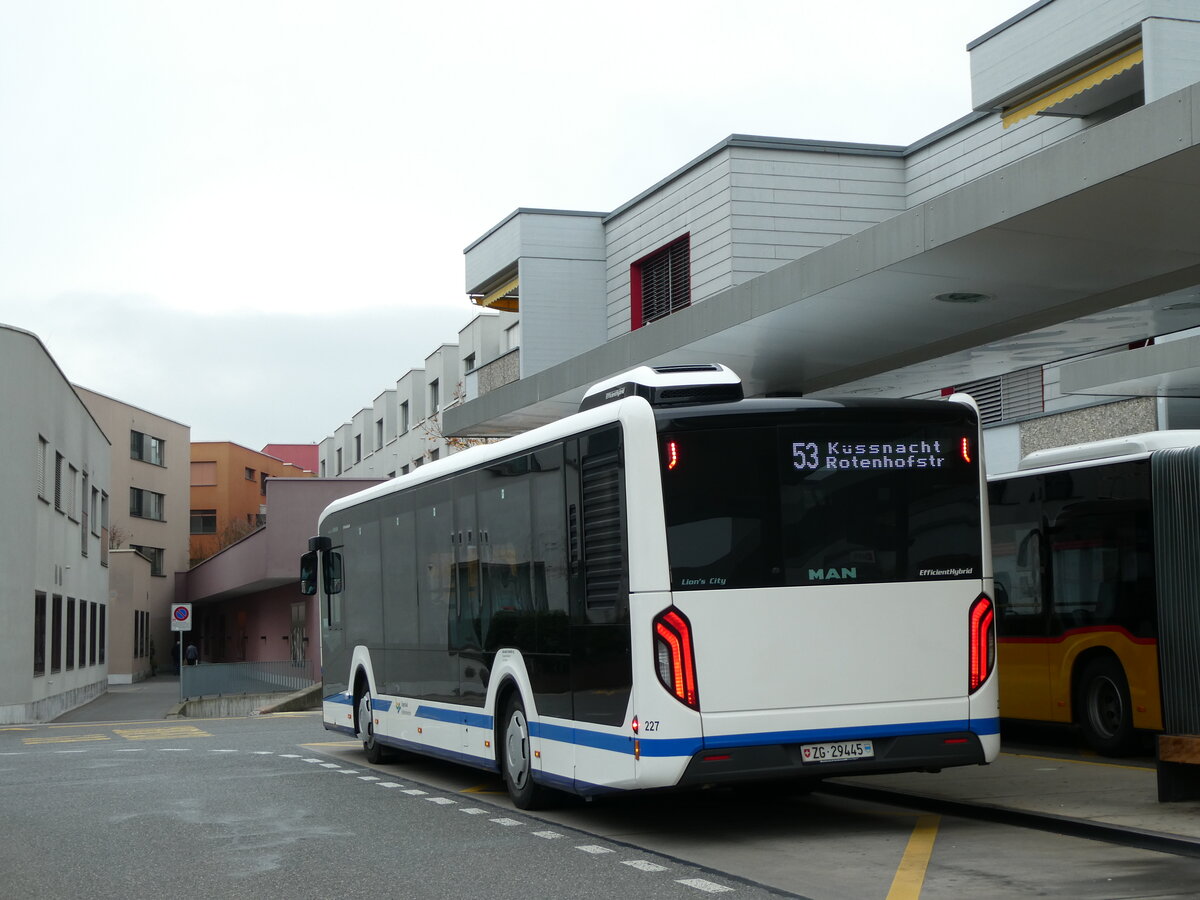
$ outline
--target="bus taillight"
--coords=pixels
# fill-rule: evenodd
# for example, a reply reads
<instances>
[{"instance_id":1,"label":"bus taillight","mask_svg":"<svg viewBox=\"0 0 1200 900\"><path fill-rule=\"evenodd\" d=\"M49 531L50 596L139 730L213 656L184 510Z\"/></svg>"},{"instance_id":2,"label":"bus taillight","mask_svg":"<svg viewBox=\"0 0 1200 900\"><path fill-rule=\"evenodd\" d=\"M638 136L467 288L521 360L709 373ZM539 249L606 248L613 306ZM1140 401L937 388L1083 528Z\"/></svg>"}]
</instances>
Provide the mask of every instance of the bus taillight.
<instances>
[{"instance_id":1,"label":"bus taillight","mask_svg":"<svg viewBox=\"0 0 1200 900\"><path fill-rule=\"evenodd\" d=\"M684 615L672 607L655 618L653 625L657 676L664 686L678 700L693 709L699 709L698 693L690 623Z\"/></svg>"},{"instance_id":2,"label":"bus taillight","mask_svg":"<svg viewBox=\"0 0 1200 900\"><path fill-rule=\"evenodd\" d=\"M961 440L961 455L965 462L970 463L972 462L971 453L971 446L969 438L964 436Z\"/></svg>"},{"instance_id":3,"label":"bus taillight","mask_svg":"<svg viewBox=\"0 0 1200 900\"><path fill-rule=\"evenodd\" d=\"M969 616L969 692L973 693L983 685L994 668L996 656L993 603L986 594L981 594L971 606Z\"/></svg>"},{"instance_id":4,"label":"bus taillight","mask_svg":"<svg viewBox=\"0 0 1200 900\"><path fill-rule=\"evenodd\" d=\"M674 470L679 463L679 448L677 442L673 440L667 443L666 448L666 452L667 458L666 462L668 470Z\"/></svg>"}]
</instances>

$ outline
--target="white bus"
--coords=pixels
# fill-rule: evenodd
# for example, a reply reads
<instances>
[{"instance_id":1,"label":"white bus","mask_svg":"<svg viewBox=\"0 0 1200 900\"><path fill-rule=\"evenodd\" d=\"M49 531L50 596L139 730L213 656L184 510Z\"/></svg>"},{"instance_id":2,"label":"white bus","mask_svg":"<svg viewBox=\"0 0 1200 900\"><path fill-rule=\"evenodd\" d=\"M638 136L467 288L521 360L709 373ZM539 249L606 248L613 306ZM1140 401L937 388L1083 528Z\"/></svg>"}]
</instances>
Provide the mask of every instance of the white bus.
<instances>
[{"instance_id":1,"label":"white bus","mask_svg":"<svg viewBox=\"0 0 1200 900\"><path fill-rule=\"evenodd\" d=\"M999 749L991 570L978 414L972 402L744 399L738 376L718 365L636 370L591 388L576 415L500 442L467 450L333 503L324 511L301 568L305 591L320 589L325 728L360 738L370 762L396 751L440 756L501 774L517 807L534 808L554 789L579 794L916 770L991 762Z\"/></svg>"}]
</instances>

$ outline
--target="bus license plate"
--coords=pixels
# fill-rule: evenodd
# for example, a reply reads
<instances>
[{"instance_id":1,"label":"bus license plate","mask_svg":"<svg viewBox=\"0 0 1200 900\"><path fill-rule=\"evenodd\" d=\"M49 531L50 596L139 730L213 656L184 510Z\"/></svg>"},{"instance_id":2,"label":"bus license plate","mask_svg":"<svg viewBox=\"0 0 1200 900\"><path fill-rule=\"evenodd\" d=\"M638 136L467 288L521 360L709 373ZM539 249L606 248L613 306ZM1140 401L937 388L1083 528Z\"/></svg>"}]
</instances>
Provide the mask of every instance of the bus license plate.
<instances>
[{"instance_id":1,"label":"bus license plate","mask_svg":"<svg viewBox=\"0 0 1200 900\"><path fill-rule=\"evenodd\" d=\"M801 746L803 764L836 762L856 759L874 758L874 750L872 741L843 741L826 743L806 744Z\"/></svg>"}]
</instances>

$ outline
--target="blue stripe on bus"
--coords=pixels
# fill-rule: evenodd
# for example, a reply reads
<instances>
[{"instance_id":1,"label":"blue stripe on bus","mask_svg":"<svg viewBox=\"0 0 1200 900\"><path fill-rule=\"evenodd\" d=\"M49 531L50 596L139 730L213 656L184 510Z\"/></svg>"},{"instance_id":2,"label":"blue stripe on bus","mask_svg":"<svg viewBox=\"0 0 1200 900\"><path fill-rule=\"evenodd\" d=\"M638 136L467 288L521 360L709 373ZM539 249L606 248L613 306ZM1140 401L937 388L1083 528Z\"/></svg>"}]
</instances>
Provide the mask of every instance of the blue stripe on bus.
<instances>
[{"instance_id":1,"label":"blue stripe on bus","mask_svg":"<svg viewBox=\"0 0 1200 900\"><path fill-rule=\"evenodd\" d=\"M352 706L353 702L352 698L347 694L343 693L337 693L323 698L323 702L327 703L340 704Z\"/></svg>"},{"instance_id":2,"label":"blue stripe on bus","mask_svg":"<svg viewBox=\"0 0 1200 900\"><path fill-rule=\"evenodd\" d=\"M482 713L477 713L460 710L450 710L423 705L418 707L415 713L416 717L454 724L463 724L472 727L491 729L495 723L493 717Z\"/></svg>"}]
</instances>

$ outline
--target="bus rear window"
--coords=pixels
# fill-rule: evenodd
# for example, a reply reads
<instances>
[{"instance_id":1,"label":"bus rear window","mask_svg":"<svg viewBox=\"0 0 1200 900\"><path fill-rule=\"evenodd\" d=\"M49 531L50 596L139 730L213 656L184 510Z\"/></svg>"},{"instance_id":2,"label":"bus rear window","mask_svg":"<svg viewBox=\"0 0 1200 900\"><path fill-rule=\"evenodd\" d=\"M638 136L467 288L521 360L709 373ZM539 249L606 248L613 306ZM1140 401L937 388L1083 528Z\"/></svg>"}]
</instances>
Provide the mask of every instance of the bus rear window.
<instances>
[{"instance_id":1,"label":"bus rear window","mask_svg":"<svg viewBox=\"0 0 1200 900\"><path fill-rule=\"evenodd\" d=\"M918 423L826 423L717 428L661 434L662 468L673 589L709 589L799 585L897 582L981 577L981 540L979 477L974 426Z\"/></svg>"}]
</instances>

